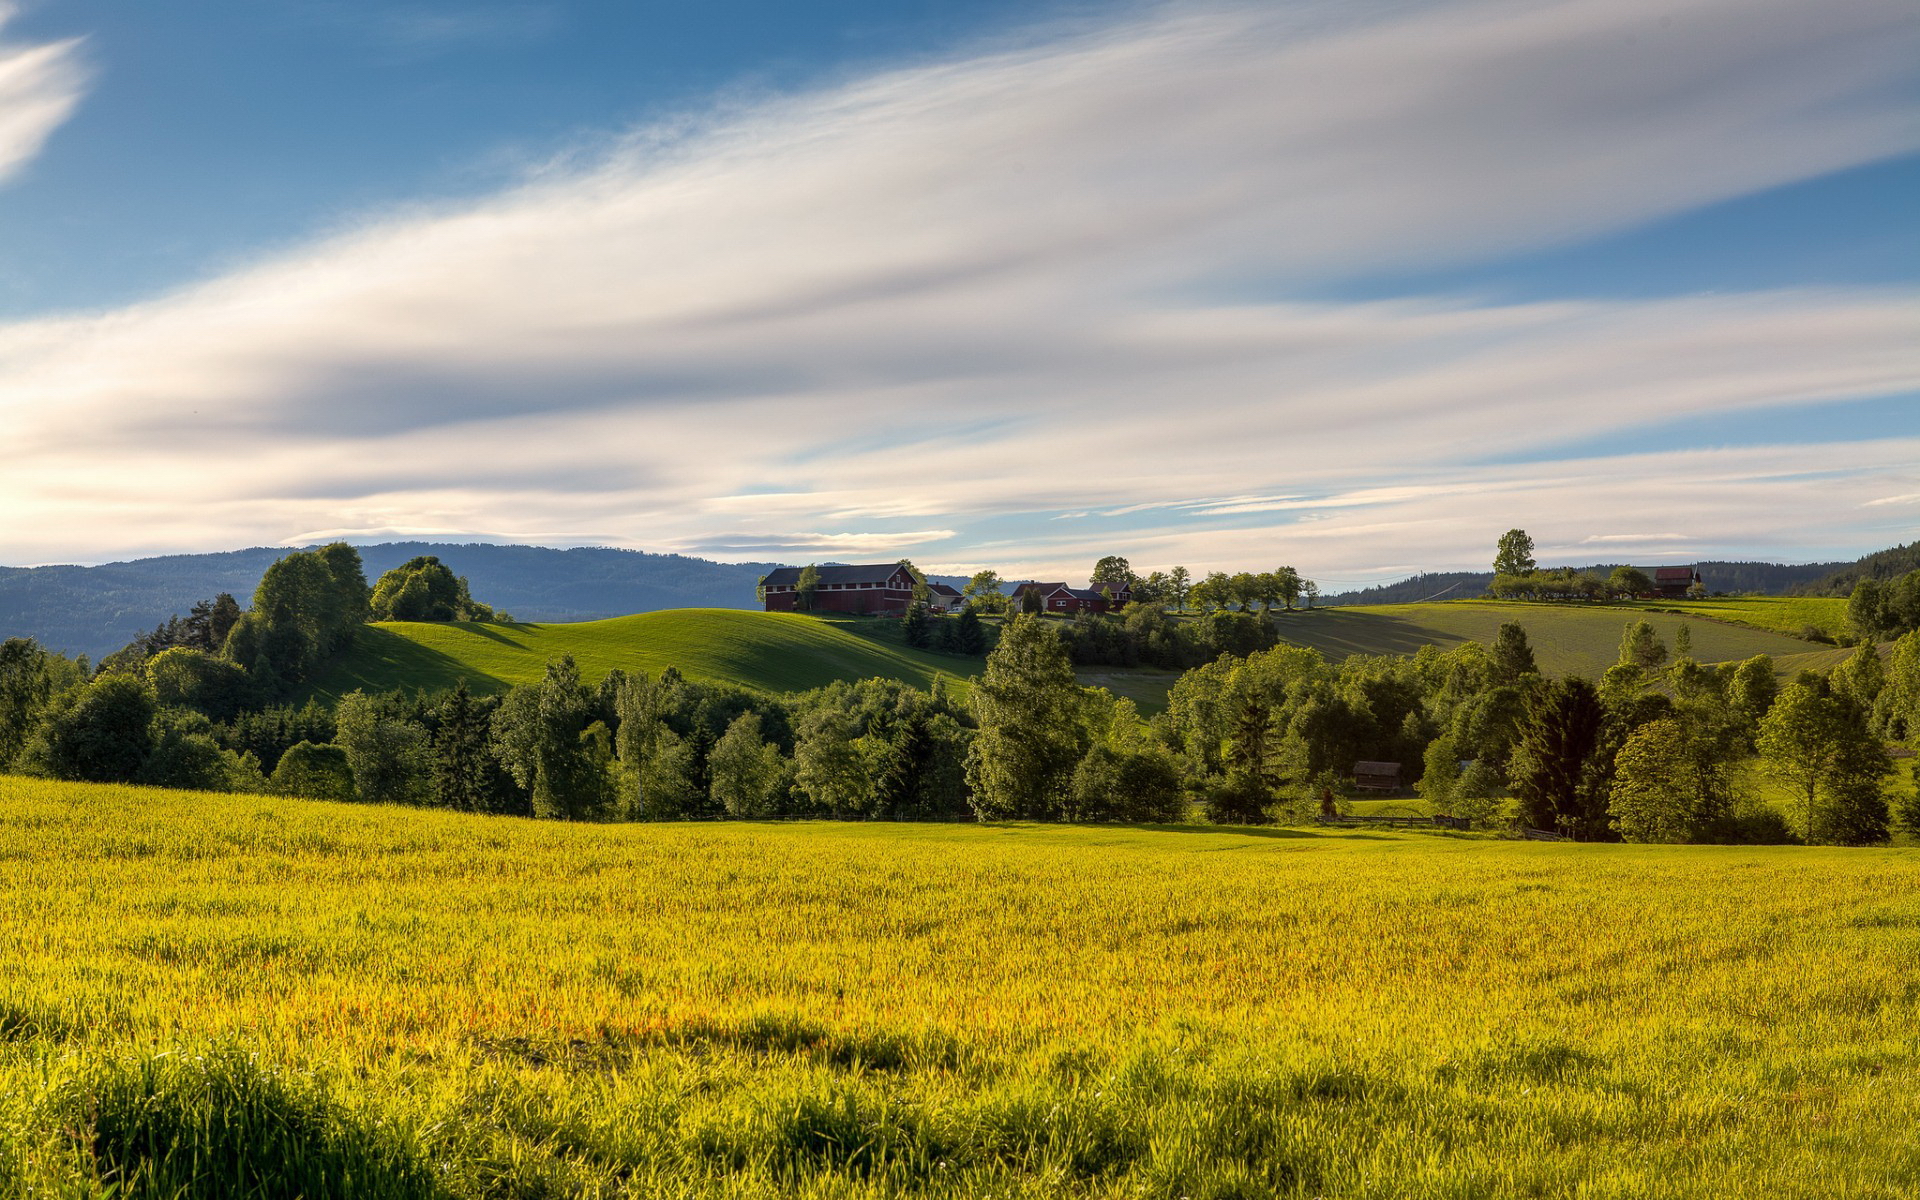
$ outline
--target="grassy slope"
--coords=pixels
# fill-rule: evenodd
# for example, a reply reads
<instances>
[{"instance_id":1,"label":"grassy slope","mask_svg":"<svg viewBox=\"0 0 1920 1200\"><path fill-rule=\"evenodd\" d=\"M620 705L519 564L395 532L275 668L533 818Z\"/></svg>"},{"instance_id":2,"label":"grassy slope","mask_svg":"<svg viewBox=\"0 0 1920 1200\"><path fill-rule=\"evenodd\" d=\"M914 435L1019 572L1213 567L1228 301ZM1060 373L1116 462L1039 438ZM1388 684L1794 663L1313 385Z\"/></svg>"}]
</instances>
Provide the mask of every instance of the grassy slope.
<instances>
[{"instance_id":1,"label":"grassy slope","mask_svg":"<svg viewBox=\"0 0 1920 1200\"><path fill-rule=\"evenodd\" d=\"M1811 650L1809 643L1751 626L1688 618L1629 605L1567 605L1485 601L1450 602L1336 608L1284 615L1277 624L1283 639L1319 649L1334 661L1355 653L1411 654L1427 643L1446 648L1468 641L1493 642L1500 624L1515 619L1526 627L1539 665L1550 674L1576 672L1593 677L1616 662L1625 624L1645 617L1670 647L1680 624L1691 626L1694 657L1703 662L1741 660L1762 653L1777 657Z\"/></svg>"},{"instance_id":2,"label":"grassy slope","mask_svg":"<svg viewBox=\"0 0 1920 1200\"><path fill-rule=\"evenodd\" d=\"M0 779L0 908L21 918L0 927L0 1194L67 1194L170 1143L222 1164L331 1154L363 1168L347 1195L540 1196L1463 1197L1896 1197L1920 1188L1911 1114L1920 1103L1920 997L1911 980L1920 934L1916 851L1548 845L1381 832L859 825L592 826ZM246 1180L221 1176L186 1195L239 1194ZM430 1173L439 1192L401 1186ZM135 1119L161 1134L127 1137Z\"/></svg>"},{"instance_id":3,"label":"grassy slope","mask_svg":"<svg viewBox=\"0 0 1920 1200\"><path fill-rule=\"evenodd\" d=\"M686 609L646 613L600 621L560 624L387 623L367 627L355 649L312 684L311 693L330 700L360 687L370 691L450 688L463 676L475 691L491 692L540 679L548 660L571 653L588 683L595 682L613 668L655 674L672 665L688 678L735 683L776 692L800 691L843 680L890 676L924 688L939 674L955 681L978 672L981 661L914 651L891 641L870 621L713 609Z\"/></svg>"},{"instance_id":4,"label":"grassy slope","mask_svg":"<svg viewBox=\"0 0 1920 1200\"><path fill-rule=\"evenodd\" d=\"M1810 626L1832 636L1847 632L1847 599L1816 597L1742 597L1727 599L1705 599L1689 601L1662 600L1655 606L1712 619L1748 625L1797 638Z\"/></svg>"}]
</instances>

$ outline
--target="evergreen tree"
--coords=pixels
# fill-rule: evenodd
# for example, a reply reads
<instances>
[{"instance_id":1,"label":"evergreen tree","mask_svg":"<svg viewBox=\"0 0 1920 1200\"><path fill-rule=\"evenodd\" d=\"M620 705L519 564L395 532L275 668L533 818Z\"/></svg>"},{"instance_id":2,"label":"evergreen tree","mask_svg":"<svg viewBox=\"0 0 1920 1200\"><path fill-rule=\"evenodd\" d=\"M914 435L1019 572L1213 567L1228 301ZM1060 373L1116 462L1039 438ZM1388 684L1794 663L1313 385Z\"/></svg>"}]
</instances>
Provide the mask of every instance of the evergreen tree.
<instances>
[{"instance_id":1,"label":"evergreen tree","mask_svg":"<svg viewBox=\"0 0 1920 1200\"><path fill-rule=\"evenodd\" d=\"M1510 780L1523 821L1532 827L1558 832L1583 840L1610 835L1606 822L1607 794L1596 786L1596 753L1601 747L1607 716L1594 685L1574 675L1548 683L1535 701L1519 746L1515 749L1510 767Z\"/></svg>"},{"instance_id":2,"label":"evergreen tree","mask_svg":"<svg viewBox=\"0 0 1920 1200\"><path fill-rule=\"evenodd\" d=\"M502 797L499 779L502 771L492 746L490 709L473 698L463 677L437 709L437 725L431 740L431 793L435 806L470 812L498 811Z\"/></svg>"},{"instance_id":3,"label":"evergreen tree","mask_svg":"<svg viewBox=\"0 0 1920 1200\"><path fill-rule=\"evenodd\" d=\"M1492 650L1495 678L1498 683L1514 684L1526 676L1539 674L1524 625L1517 621L1507 621L1500 626Z\"/></svg>"}]
</instances>

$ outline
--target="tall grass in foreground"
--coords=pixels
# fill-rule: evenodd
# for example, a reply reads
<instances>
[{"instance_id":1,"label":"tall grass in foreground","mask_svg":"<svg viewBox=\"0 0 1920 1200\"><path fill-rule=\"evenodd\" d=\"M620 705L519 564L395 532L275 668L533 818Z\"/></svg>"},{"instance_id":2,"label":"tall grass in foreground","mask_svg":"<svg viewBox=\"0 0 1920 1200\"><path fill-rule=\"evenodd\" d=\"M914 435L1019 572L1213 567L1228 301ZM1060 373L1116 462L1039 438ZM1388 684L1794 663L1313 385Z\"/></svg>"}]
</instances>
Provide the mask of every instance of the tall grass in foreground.
<instances>
[{"instance_id":1,"label":"tall grass in foreground","mask_svg":"<svg viewBox=\"0 0 1920 1200\"><path fill-rule=\"evenodd\" d=\"M1920 1187L1919 857L1913 851L1545 845L1427 836L1208 830L833 825L578 827L449 814L0 780L0 1196L1187 1196L1908 1196Z\"/></svg>"}]
</instances>

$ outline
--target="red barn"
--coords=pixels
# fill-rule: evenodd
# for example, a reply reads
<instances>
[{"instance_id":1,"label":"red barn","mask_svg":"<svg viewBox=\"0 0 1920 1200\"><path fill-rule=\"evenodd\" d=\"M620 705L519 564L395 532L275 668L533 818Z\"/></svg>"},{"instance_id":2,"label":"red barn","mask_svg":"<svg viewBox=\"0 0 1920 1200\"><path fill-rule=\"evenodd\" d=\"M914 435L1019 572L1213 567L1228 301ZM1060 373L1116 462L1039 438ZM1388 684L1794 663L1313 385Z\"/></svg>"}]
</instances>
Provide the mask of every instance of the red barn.
<instances>
[{"instance_id":1,"label":"red barn","mask_svg":"<svg viewBox=\"0 0 1920 1200\"><path fill-rule=\"evenodd\" d=\"M1093 583L1087 588L1072 588L1063 583L1038 582L1021 584L1013 594L1013 609L1022 611L1025 594L1032 590L1040 593L1043 612L1071 615L1081 612L1101 613L1122 608L1131 601L1131 590L1128 584ZM1113 603L1108 604L1107 595L1110 591Z\"/></svg>"},{"instance_id":2,"label":"red barn","mask_svg":"<svg viewBox=\"0 0 1920 1200\"><path fill-rule=\"evenodd\" d=\"M860 565L824 565L815 567L819 580L810 611L903 616L912 599L913 579L905 567L897 563ZM765 611L796 611L796 589L802 568L782 567L768 574L762 582Z\"/></svg>"},{"instance_id":3,"label":"red barn","mask_svg":"<svg viewBox=\"0 0 1920 1200\"><path fill-rule=\"evenodd\" d=\"M1661 598L1684 598L1692 586L1703 582L1694 567L1688 566L1655 567L1652 576L1656 591Z\"/></svg>"}]
</instances>

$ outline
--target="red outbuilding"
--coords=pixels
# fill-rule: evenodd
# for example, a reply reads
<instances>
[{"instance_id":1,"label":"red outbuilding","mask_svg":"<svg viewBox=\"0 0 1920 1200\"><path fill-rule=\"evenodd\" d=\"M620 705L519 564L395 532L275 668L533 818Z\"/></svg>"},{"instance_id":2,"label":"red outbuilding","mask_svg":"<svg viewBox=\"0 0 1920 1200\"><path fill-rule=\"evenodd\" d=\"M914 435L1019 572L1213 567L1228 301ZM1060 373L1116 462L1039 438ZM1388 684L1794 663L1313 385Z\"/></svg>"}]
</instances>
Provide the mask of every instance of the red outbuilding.
<instances>
[{"instance_id":1,"label":"red outbuilding","mask_svg":"<svg viewBox=\"0 0 1920 1200\"><path fill-rule=\"evenodd\" d=\"M913 578L905 567L897 563L815 566L818 582L809 611L903 616L912 600ZM781 567L767 575L761 585L765 611L797 611L797 587L803 568Z\"/></svg>"}]
</instances>

